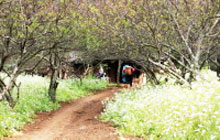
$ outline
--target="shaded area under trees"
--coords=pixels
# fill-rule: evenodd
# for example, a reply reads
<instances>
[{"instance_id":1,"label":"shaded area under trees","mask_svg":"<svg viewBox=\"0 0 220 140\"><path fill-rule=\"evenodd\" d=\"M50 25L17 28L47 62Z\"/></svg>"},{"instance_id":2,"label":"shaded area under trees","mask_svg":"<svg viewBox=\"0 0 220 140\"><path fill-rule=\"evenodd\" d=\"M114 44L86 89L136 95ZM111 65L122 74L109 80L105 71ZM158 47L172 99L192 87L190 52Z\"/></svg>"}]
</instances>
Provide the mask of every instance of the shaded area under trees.
<instances>
[{"instance_id":1,"label":"shaded area under trees","mask_svg":"<svg viewBox=\"0 0 220 140\"><path fill-rule=\"evenodd\" d=\"M54 1L48 0L43 1L41 0L2 0L0 3L0 72L8 73L6 77L10 80L6 83L3 77L0 78L0 100L5 98L13 108L16 102L11 96L11 92L15 87L19 90L19 83L16 83L17 76L25 71L33 71L43 63L47 63L52 71L49 92L52 101L55 101L55 92L58 85L56 80L59 67L64 64L69 66L70 55L73 51L81 58L83 62L89 64L96 60L107 60L111 58L123 61L131 61L142 67L144 71L148 73L150 78L158 85L158 82L155 76L155 67L159 67L163 71L176 77L180 83L188 83L200 77L199 70L208 65L214 65L216 70L219 71L220 39L220 0L213 1L209 0L205 1L201 0L167 0L163 1L159 0L137 0L139 1L125 0L116 1L110 0L106 1L70 0L58 0ZM191 75L187 80L186 76L187 73ZM19 91L17 96L19 98Z\"/></svg>"}]
</instances>

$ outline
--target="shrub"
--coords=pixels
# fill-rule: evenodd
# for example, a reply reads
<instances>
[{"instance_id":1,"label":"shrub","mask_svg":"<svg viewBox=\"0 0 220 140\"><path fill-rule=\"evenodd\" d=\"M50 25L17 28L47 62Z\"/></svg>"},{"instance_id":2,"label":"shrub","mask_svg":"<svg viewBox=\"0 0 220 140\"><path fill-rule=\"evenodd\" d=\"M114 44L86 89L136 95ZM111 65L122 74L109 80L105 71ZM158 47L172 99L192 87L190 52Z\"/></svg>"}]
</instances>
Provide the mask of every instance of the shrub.
<instances>
[{"instance_id":1,"label":"shrub","mask_svg":"<svg viewBox=\"0 0 220 140\"><path fill-rule=\"evenodd\" d=\"M207 71L202 71L203 78L199 81L192 83L192 88L176 85L162 85L155 87L146 86L145 88L139 90L125 91L116 95L114 99L105 102L106 108L101 116L101 120L111 122L116 126L120 126L119 132L125 134L133 135L146 138L147 139L178 139L182 140L189 139L202 139L206 140L216 139L220 139L220 83L214 73L206 70Z\"/></svg>"},{"instance_id":2,"label":"shrub","mask_svg":"<svg viewBox=\"0 0 220 140\"><path fill-rule=\"evenodd\" d=\"M95 79L91 77L87 77L87 78L82 79L82 83L77 79L70 79L60 82L59 81L59 86L57 90L57 100L60 101L67 101L81 97L83 97L90 94L90 91L97 90L99 90L107 87L108 83L106 80L96 79Z\"/></svg>"}]
</instances>

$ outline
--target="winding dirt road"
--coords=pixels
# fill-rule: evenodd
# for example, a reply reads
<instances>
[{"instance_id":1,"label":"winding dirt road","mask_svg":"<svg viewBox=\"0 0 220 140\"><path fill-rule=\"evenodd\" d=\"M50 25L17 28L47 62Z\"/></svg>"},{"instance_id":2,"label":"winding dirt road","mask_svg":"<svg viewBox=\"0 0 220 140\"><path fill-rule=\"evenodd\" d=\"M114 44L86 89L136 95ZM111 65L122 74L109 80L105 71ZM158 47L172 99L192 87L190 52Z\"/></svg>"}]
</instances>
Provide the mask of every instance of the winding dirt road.
<instances>
[{"instance_id":1,"label":"winding dirt road","mask_svg":"<svg viewBox=\"0 0 220 140\"><path fill-rule=\"evenodd\" d=\"M36 119L39 119L35 123L26 125L23 131L23 135L8 139L9 140L117 140L118 136L115 132L115 128L111 127L109 124L101 122L96 119L100 114L102 112L103 108L101 101L108 97L112 97L114 93L120 90L120 88L112 87L107 88L107 89L97 92L93 95L76 100L70 103L66 103L59 109L53 112L49 113L44 113L37 115Z\"/></svg>"}]
</instances>

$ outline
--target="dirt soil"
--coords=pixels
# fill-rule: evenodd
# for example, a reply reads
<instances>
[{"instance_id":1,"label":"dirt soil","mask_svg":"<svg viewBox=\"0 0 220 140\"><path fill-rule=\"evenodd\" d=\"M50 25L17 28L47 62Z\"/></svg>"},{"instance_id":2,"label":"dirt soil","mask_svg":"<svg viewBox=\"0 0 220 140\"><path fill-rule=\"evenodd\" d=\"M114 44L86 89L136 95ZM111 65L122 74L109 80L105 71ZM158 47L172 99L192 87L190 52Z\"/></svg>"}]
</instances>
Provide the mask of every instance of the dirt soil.
<instances>
[{"instance_id":1,"label":"dirt soil","mask_svg":"<svg viewBox=\"0 0 220 140\"><path fill-rule=\"evenodd\" d=\"M69 103L64 103L62 107L55 111L48 113L42 113L37 115L35 119L38 120L31 124L27 124L22 131L23 134L20 136L6 139L8 140L117 140L118 136L116 133L116 128L111 127L108 123L104 123L97 120L103 110L103 106L101 103L104 99L108 97L112 97L114 93L120 90L121 88L114 87L110 87L102 91L98 91L93 95L76 100Z\"/></svg>"}]
</instances>

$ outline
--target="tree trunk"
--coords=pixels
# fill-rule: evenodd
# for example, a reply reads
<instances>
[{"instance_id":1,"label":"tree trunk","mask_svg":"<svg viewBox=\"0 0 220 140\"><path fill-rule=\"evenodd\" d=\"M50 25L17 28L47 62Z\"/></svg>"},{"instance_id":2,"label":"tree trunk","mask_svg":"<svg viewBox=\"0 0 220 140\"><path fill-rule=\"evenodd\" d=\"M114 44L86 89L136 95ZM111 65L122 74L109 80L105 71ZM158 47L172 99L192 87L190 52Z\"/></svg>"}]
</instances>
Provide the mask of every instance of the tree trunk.
<instances>
[{"instance_id":1,"label":"tree trunk","mask_svg":"<svg viewBox=\"0 0 220 140\"><path fill-rule=\"evenodd\" d=\"M61 79L63 79L63 75L62 66L59 67L59 72L58 72L60 80Z\"/></svg>"},{"instance_id":2,"label":"tree trunk","mask_svg":"<svg viewBox=\"0 0 220 140\"><path fill-rule=\"evenodd\" d=\"M67 79L68 77L69 72L69 68L68 65L65 65L64 68L65 68L64 75L64 79Z\"/></svg>"},{"instance_id":3,"label":"tree trunk","mask_svg":"<svg viewBox=\"0 0 220 140\"><path fill-rule=\"evenodd\" d=\"M56 102L56 90L58 86L57 78L58 74L58 72L57 68L52 68L52 73L50 81L49 92L50 93L48 93L50 97L53 102Z\"/></svg>"},{"instance_id":4,"label":"tree trunk","mask_svg":"<svg viewBox=\"0 0 220 140\"><path fill-rule=\"evenodd\" d=\"M50 57L51 69L52 74L51 72L51 75L50 84L48 93L51 100L51 101L56 102L56 90L58 86L57 78L58 76L58 66L57 57L57 53L55 49L54 53L53 51Z\"/></svg>"},{"instance_id":5,"label":"tree trunk","mask_svg":"<svg viewBox=\"0 0 220 140\"><path fill-rule=\"evenodd\" d=\"M118 64L117 74L117 78L116 81L118 85L120 82L120 73L122 61L120 60L119 59Z\"/></svg>"},{"instance_id":6,"label":"tree trunk","mask_svg":"<svg viewBox=\"0 0 220 140\"><path fill-rule=\"evenodd\" d=\"M0 90L0 101L4 98L7 100L10 106L11 107L13 108L16 102L15 102L10 93L11 89L13 89L15 81L17 77L18 69L19 69L17 65L14 69L12 74L11 75L11 76L7 85L6 86L2 80L1 79Z\"/></svg>"}]
</instances>

